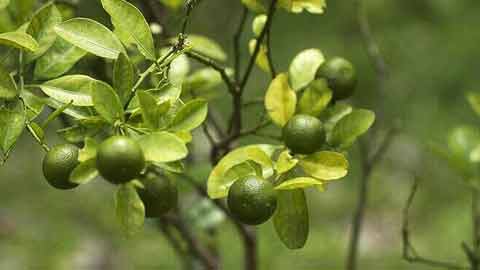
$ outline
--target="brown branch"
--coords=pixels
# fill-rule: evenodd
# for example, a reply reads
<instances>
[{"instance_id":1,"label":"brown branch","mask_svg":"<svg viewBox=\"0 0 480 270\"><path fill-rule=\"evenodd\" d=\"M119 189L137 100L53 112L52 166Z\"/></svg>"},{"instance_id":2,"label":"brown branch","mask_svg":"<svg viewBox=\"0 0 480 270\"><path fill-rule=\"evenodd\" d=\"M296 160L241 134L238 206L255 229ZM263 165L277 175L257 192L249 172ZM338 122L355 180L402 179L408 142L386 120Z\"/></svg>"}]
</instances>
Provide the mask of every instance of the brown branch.
<instances>
[{"instance_id":1,"label":"brown branch","mask_svg":"<svg viewBox=\"0 0 480 270\"><path fill-rule=\"evenodd\" d=\"M216 199L211 199L208 195L207 191L204 187L197 183L197 181L190 176L185 174L179 175L184 178L196 191L201 197L209 199L215 204L217 208L221 210L229 219L237 229L243 240L244 244L245 263L244 270L253 270L257 269L257 254L256 235L255 231L244 225L239 222L232 216L227 207L221 200Z\"/></svg>"},{"instance_id":2,"label":"brown branch","mask_svg":"<svg viewBox=\"0 0 480 270\"><path fill-rule=\"evenodd\" d=\"M244 75L243 78L239 84L239 92L243 92L247 83L249 79L258 55L260 51L261 46L267 34L270 30L272 23L274 14L276 10L276 5L278 1L279 0L272 0L269 7L267 16L267 20L265 24L265 26L262 30L258 38L257 39L256 45L253 52L251 56Z\"/></svg>"},{"instance_id":3,"label":"brown branch","mask_svg":"<svg viewBox=\"0 0 480 270\"><path fill-rule=\"evenodd\" d=\"M362 158L362 174L359 180L359 192L358 199L352 222L352 229L346 262L346 270L353 270L357 269L357 260L361 231L365 215L365 212L368 200L369 181L375 165L381 160L391 144L396 131L392 128L387 134L376 151L371 158L368 158L368 149L363 140L361 141L360 148L360 155Z\"/></svg>"},{"instance_id":4,"label":"brown branch","mask_svg":"<svg viewBox=\"0 0 480 270\"><path fill-rule=\"evenodd\" d=\"M240 45L241 39L241 37L244 30L246 24L246 20L248 16L249 11L247 7L243 5L242 12L240 22L236 31L233 39L234 57L235 80L238 82L240 79L240 66L241 64L240 59L241 55L240 51L241 43Z\"/></svg>"},{"instance_id":5,"label":"brown branch","mask_svg":"<svg viewBox=\"0 0 480 270\"><path fill-rule=\"evenodd\" d=\"M410 236L409 213L410 209L419 186L419 181L416 176L413 184L405 206L403 211L402 234L403 254L403 258L407 261L411 263L417 263L427 265L433 267L449 269L455 269L459 270L468 269L470 268L459 265L453 263L435 260L418 255L418 254L411 241ZM466 245L462 245L464 249L469 250L469 249ZM469 254L467 250L467 254Z\"/></svg>"}]
</instances>

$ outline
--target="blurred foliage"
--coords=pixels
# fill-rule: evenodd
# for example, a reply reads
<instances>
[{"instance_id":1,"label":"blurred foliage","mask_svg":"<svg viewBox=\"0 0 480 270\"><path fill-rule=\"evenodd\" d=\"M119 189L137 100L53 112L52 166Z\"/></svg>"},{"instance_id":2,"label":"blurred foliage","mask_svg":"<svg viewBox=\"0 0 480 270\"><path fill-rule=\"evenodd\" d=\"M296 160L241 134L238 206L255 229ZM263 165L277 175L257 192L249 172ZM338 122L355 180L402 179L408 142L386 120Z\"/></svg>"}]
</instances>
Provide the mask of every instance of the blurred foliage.
<instances>
[{"instance_id":1,"label":"blurred foliage","mask_svg":"<svg viewBox=\"0 0 480 270\"><path fill-rule=\"evenodd\" d=\"M360 269L429 269L423 266L410 266L401 259L400 225L401 213L415 171L424 180L412 209L412 227L414 240L420 253L453 261L464 261L464 256L459 248L461 241L469 239L470 227L468 186L425 146L431 141L445 142L447 131L460 123L476 125L478 121L464 97L464 92L477 90L480 84L478 73L480 63L476 59L480 35L473 26L480 24L480 2L472 0L429 0L421 1L371 0L366 2L372 28L390 69L390 77L383 97L376 96L374 72L365 52L355 21L356 12L351 1L328 1L328 8L323 16L310 14L300 16L280 11L274 22L272 41L274 61L280 71L288 71L288 64L298 51L319 46L327 57L343 54L356 65L360 84L353 102L373 110L379 102L387 109L385 118L389 121L399 121L403 131L373 175L366 222L361 240ZM129 239L124 239L114 217L113 206L112 187L106 184L85 185L77 190L65 193L51 189L41 176L41 149L30 140L23 139L8 162L0 171L0 269L181 269L182 265L153 221L149 222L144 233ZM292 252L276 240L271 222L259 228L261 269L342 269L348 237L349 226L355 203L358 176L360 171L357 153L352 151L352 171L346 180L329 186L329 192L308 194L312 232L305 248ZM231 38L240 16L240 1L211 0L203 2L193 14L191 33L203 34L219 42L225 48L231 48ZM223 224L218 239L225 269L240 269L239 259L243 258L240 240L231 224ZM206 149L206 139L199 133L195 134L193 144L194 160L201 163L190 170L197 179L206 180L209 172ZM99 6L99 1L80 1L76 16L90 17L108 25L108 17ZM267 77L258 69L248 87L249 97L262 97L268 87ZM176 12L164 15L163 22L168 32L176 32L182 19ZM225 92L220 85L215 105L224 116L231 109ZM182 209L189 210L196 200L191 190L179 183L185 197L192 197L183 201ZM213 220L197 226L211 226L219 220L217 214L209 214ZM252 124L257 121L259 111L252 110L250 117ZM253 33L247 31L243 38L243 44L247 44ZM102 77L101 65L96 78ZM248 46L241 52L248 56Z\"/></svg>"}]
</instances>

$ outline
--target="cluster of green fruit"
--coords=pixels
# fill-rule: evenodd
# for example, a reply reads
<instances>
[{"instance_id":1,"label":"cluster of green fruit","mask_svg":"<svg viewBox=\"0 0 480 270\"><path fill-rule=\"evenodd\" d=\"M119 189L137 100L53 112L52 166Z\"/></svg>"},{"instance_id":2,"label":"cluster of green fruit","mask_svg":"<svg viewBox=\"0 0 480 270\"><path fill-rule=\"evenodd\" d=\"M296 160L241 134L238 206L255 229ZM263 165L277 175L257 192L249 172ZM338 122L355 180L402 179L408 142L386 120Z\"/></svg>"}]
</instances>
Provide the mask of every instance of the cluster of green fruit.
<instances>
[{"instance_id":1,"label":"cluster of green fruit","mask_svg":"<svg viewBox=\"0 0 480 270\"><path fill-rule=\"evenodd\" d=\"M230 187L228 195L228 206L233 216L243 223L251 225L259 225L269 220L273 215L276 209L277 203L277 198L276 191L273 184L269 181L257 176L248 176L234 182L234 184ZM297 114L289 120L287 124L283 127L282 138L287 148L294 154L309 155L319 150L326 144L326 134L321 120L316 117L304 114ZM316 74L316 79L325 79L332 92L333 101L336 101L348 98L353 95L357 82L356 73L353 65L348 61L339 57L335 57L321 65Z\"/></svg>"},{"instance_id":2,"label":"cluster of green fruit","mask_svg":"<svg viewBox=\"0 0 480 270\"><path fill-rule=\"evenodd\" d=\"M144 173L146 164L144 155L142 149L136 141L126 136L112 136L104 141L98 149L96 159L96 166L98 171L103 178L109 182L117 185L126 183L136 179L140 180L142 186L139 186L137 190L140 197L144 204L145 208L146 217L158 217L164 214L176 205L178 195L176 186L167 177L160 177L152 173ZM70 176L72 172L79 163L78 159L79 155L79 148L71 144L63 144L54 146L45 156L43 162L43 174L50 185L56 188L65 190L72 189L79 185L70 181Z\"/></svg>"}]
</instances>

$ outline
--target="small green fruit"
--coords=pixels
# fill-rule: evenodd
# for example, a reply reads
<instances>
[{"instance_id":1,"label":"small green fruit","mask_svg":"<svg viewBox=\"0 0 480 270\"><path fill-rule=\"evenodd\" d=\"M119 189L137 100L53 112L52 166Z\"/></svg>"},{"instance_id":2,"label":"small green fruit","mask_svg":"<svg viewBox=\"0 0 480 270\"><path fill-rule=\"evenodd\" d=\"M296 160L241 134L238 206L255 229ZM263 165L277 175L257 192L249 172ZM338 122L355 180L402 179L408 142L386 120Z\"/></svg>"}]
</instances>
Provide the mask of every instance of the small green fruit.
<instances>
[{"instance_id":1,"label":"small green fruit","mask_svg":"<svg viewBox=\"0 0 480 270\"><path fill-rule=\"evenodd\" d=\"M129 137L123 136L112 136L103 142L98 148L96 162L97 168L101 176L113 184L120 184L128 182L136 178L138 178L145 165L145 158L142 150L139 144Z\"/></svg>"},{"instance_id":2,"label":"small green fruit","mask_svg":"<svg viewBox=\"0 0 480 270\"><path fill-rule=\"evenodd\" d=\"M62 190L72 189L78 186L78 184L72 183L69 179L71 173L79 163L78 159L79 149L75 145L69 144L61 144L53 147L45 156L43 160L43 172L44 176L50 185L58 189L64 189Z\"/></svg>"},{"instance_id":3,"label":"small green fruit","mask_svg":"<svg viewBox=\"0 0 480 270\"><path fill-rule=\"evenodd\" d=\"M322 122L318 119L312 116L308 115L299 114L292 117L283 128L283 139L285 144L293 153L298 154L310 154L315 152L321 148L325 142L325 134Z\"/></svg>"},{"instance_id":4,"label":"small green fruit","mask_svg":"<svg viewBox=\"0 0 480 270\"><path fill-rule=\"evenodd\" d=\"M272 184L269 182L257 176L249 176L238 180L230 187L228 194L228 206L233 216L243 223L250 225L258 225L263 223L270 219L276 210L277 202L277 195Z\"/></svg>"},{"instance_id":5,"label":"small green fruit","mask_svg":"<svg viewBox=\"0 0 480 270\"><path fill-rule=\"evenodd\" d=\"M325 62L317 71L317 78L324 78L327 80L329 88L333 91L333 100L339 100L348 98L353 95L357 82L356 72L354 66L350 62L343 58L335 57Z\"/></svg>"},{"instance_id":6,"label":"small green fruit","mask_svg":"<svg viewBox=\"0 0 480 270\"><path fill-rule=\"evenodd\" d=\"M140 197L145 207L145 213L147 218L151 218L160 217L166 213L177 205L178 195L178 191L176 186L169 178L165 177L159 177L152 174L148 174L148 175L142 178L141 181L144 186L143 188L138 188L137 190Z\"/></svg>"}]
</instances>

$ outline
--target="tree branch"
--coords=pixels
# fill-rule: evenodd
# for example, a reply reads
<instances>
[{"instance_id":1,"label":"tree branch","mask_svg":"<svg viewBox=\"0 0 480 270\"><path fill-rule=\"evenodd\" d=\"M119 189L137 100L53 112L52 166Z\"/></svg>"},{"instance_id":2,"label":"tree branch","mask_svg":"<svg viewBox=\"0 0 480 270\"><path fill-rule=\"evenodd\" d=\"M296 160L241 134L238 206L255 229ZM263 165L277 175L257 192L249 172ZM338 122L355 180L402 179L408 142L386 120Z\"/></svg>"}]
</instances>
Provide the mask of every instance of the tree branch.
<instances>
[{"instance_id":1,"label":"tree branch","mask_svg":"<svg viewBox=\"0 0 480 270\"><path fill-rule=\"evenodd\" d=\"M404 209L403 211L402 234L403 254L403 258L407 261L411 263L417 263L427 265L433 267L443 268L448 269L456 269L461 270L470 268L459 265L453 263L440 261L427 258L419 255L411 242L410 237L409 214L410 209L419 186L419 181L416 176L413 184ZM463 247L468 248L469 247Z\"/></svg>"},{"instance_id":2,"label":"tree branch","mask_svg":"<svg viewBox=\"0 0 480 270\"><path fill-rule=\"evenodd\" d=\"M240 79L240 66L241 64L240 59L241 55L240 50L241 44L240 44L243 31L246 24L246 20L248 16L249 11L247 7L243 5L242 12L240 22L236 31L233 39L234 57L235 81L236 79L237 83Z\"/></svg>"}]
</instances>

